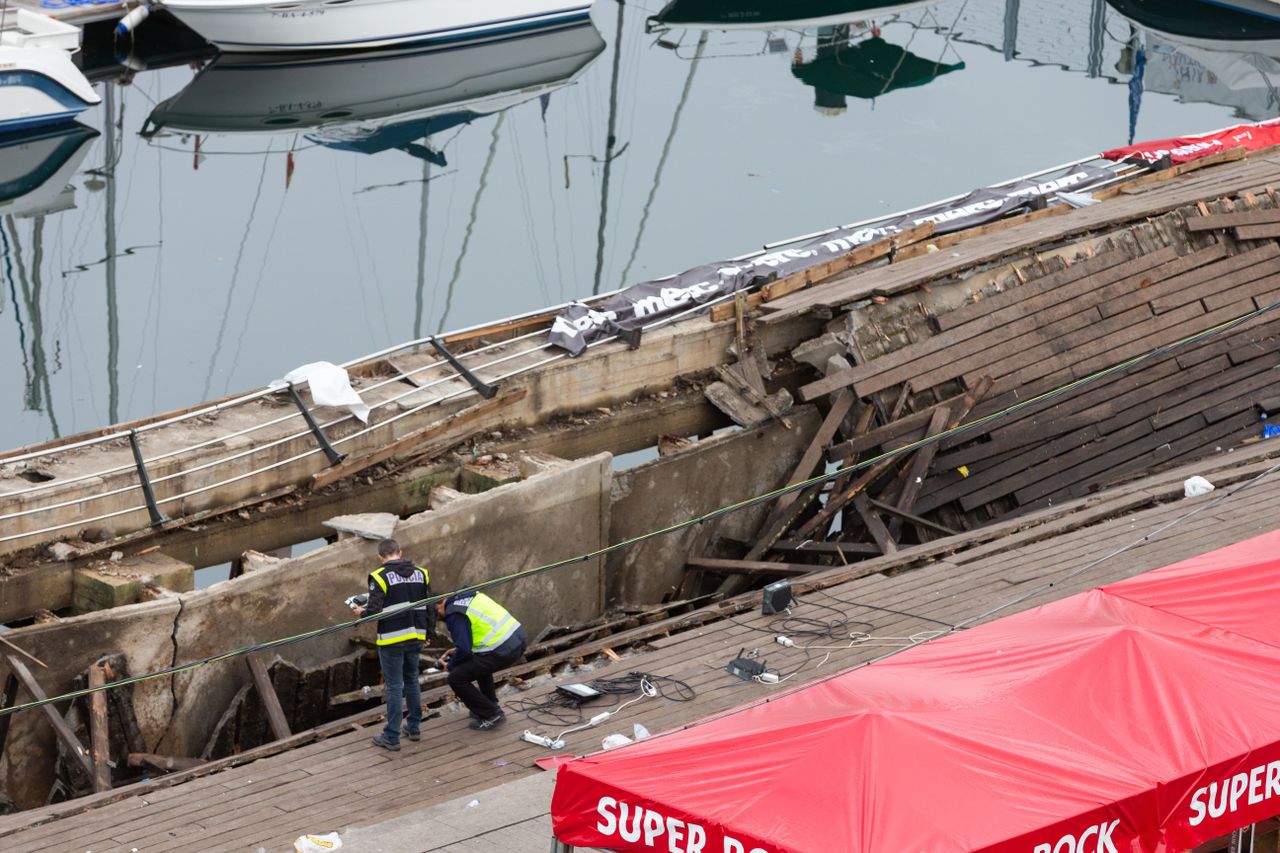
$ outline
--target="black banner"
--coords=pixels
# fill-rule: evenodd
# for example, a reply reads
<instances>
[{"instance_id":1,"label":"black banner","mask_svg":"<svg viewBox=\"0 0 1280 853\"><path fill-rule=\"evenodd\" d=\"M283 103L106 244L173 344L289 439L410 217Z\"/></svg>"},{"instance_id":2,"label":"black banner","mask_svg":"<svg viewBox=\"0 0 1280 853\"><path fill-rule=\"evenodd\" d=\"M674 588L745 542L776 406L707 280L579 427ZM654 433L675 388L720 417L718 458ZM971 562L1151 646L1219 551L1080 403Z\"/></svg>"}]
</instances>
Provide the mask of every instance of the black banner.
<instances>
[{"instance_id":1,"label":"black banner","mask_svg":"<svg viewBox=\"0 0 1280 853\"><path fill-rule=\"evenodd\" d=\"M634 284L594 307L573 302L558 315L549 334L549 342L577 357L590 343L690 309L740 290L744 290L820 265L865 244L906 231L925 222L933 222L936 234L951 233L1030 209L1037 198L1084 190L1114 178L1112 170L1082 164L1055 178L1023 181L995 188L981 188L951 202L911 213L898 219L874 225L832 232L800 247L772 251L741 262L722 262L700 266L668 279Z\"/></svg>"}]
</instances>

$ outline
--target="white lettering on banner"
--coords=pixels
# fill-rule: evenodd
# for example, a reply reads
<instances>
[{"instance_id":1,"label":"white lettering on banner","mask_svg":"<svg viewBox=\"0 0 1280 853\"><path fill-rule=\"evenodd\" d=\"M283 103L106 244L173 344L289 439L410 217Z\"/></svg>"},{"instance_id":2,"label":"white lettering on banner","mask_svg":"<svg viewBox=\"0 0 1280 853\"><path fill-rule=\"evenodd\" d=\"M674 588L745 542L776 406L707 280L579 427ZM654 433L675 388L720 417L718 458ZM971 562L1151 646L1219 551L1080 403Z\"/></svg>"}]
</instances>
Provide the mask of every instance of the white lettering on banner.
<instances>
[{"instance_id":1,"label":"white lettering on banner","mask_svg":"<svg viewBox=\"0 0 1280 853\"><path fill-rule=\"evenodd\" d=\"M1120 820L1114 820L1089 827L1081 833L1078 839L1072 834L1065 834L1052 844L1046 843L1039 844L1034 847L1032 853L1117 853L1112 836Z\"/></svg>"},{"instance_id":2,"label":"white lettering on banner","mask_svg":"<svg viewBox=\"0 0 1280 853\"><path fill-rule=\"evenodd\" d=\"M697 823L663 815L653 810L605 796L598 800L596 811L600 818L595 827L601 835L617 837L631 844L642 842L645 847L665 850L669 853L713 853L705 850L707 839L706 830ZM742 843L726 835L723 850L714 853L770 853L762 848L752 848L748 851Z\"/></svg>"},{"instance_id":3,"label":"white lettering on banner","mask_svg":"<svg viewBox=\"0 0 1280 853\"><path fill-rule=\"evenodd\" d=\"M633 313L636 319L679 307L698 297L714 294L720 290L720 284L708 282L701 282L684 287L665 287L660 289L659 294L637 300L633 306Z\"/></svg>"},{"instance_id":4,"label":"white lettering on banner","mask_svg":"<svg viewBox=\"0 0 1280 853\"><path fill-rule=\"evenodd\" d=\"M1243 798L1248 805L1255 805L1269 799L1280 796L1280 761L1274 761L1233 775L1200 788L1193 793L1189 805L1192 815L1188 821L1190 826L1197 826L1208 817L1216 819L1238 810Z\"/></svg>"}]
</instances>

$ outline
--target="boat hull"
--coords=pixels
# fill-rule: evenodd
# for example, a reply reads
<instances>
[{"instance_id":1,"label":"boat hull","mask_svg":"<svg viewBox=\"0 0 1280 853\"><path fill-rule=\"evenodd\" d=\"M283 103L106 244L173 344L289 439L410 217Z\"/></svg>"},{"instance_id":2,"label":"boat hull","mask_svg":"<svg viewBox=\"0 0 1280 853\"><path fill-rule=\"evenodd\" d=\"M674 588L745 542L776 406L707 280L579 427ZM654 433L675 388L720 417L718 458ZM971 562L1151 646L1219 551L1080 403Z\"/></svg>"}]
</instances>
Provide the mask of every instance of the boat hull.
<instances>
[{"instance_id":1,"label":"boat hull","mask_svg":"<svg viewBox=\"0 0 1280 853\"><path fill-rule=\"evenodd\" d=\"M469 0L222 0L165 0L164 6L189 27L226 52L334 51L419 43L438 43L510 33L588 18L590 0L488 0L482 4ZM484 12L477 14L477 6L483 6Z\"/></svg>"},{"instance_id":2,"label":"boat hull","mask_svg":"<svg viewBox=\"0 0 1280 853\"><path fill-rule=\"evenodd\" d=\"M0 49L0 135L69 122L80 113L99 101L66 52L58 48L19 47Z\"/></svg>"}]
</instances>

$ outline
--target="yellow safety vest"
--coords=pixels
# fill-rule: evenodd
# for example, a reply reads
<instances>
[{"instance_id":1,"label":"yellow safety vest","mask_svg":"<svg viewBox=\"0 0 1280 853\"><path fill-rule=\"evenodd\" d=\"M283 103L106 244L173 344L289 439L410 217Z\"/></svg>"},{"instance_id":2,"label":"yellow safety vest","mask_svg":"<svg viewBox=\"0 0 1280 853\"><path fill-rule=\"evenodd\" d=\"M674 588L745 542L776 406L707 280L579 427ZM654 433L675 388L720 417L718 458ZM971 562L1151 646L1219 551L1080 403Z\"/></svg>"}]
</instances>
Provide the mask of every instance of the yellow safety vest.
<instances>
[{"instance_id":1,"label":"yellow safety vest","mask_svg":"<svg viewBox=\"0 0 1280 853\"><path fill-rule=\"evenodd\" d=\"M467 606L466 613L470 623L472 634L472 653L479 654L494 650L513 635L520 628L520 624L505 608L483 593L476 593Z\"/></svg>"}]
</instances>

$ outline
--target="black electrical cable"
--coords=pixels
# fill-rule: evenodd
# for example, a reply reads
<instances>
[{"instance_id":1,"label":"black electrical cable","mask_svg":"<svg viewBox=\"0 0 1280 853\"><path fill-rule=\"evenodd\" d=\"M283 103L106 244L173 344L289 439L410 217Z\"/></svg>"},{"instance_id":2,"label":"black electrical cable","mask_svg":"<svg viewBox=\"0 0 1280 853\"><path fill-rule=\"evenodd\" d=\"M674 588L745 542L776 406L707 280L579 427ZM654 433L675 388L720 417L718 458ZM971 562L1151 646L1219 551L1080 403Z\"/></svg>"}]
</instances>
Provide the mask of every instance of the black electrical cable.
<instances>
[{"instance_id":1,"label":"black electrical cable","mask_svg":"<svg viewBox=\"0 0 1280 853\"><path fill-rule=\"evenodd\" d=\"M516 713L523 713L533 722L546 726L571 726L581 722L583 718L582 706L589 703L595 708L603 710L617 706L621 701L620 697L641 691L642 682L647 682L657 689L659 697L675 702L688 702L696 698L696 691L687 683L674 677L642 672L632 672L623 676L596 679L583 683L600 694L589 698L580 698L558 689L547 694L542 700L520 699L507 702L507 707ZM613 697L611 704L598 704L599 696Z\"/></svg>"}]
</instances>

